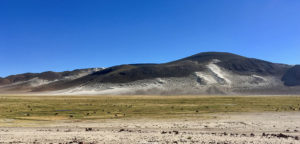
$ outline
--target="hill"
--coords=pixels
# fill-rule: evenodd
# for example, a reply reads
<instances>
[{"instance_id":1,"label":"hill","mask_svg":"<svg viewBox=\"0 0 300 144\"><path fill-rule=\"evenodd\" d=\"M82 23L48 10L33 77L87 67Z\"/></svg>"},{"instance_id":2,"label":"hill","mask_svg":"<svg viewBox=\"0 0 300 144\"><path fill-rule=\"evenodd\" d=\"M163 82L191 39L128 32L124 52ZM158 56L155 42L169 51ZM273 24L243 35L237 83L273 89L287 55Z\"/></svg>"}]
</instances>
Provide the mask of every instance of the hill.
<instances>
[{"instance_id":1,"label":"hill","mask_svg":"<svg viewBox=\"0 0 300 144\"><path fill-rule=\"evenodd\" d=\"M205 52L167 63L157 64L130 64L115 66L104 69L93 69L77 70L70 72L63 72L59 73L51 72L46 72L38 74L32 74L30 73L12 76L0 79L0 90L4 91L19 91L16 87L12 86L18 83L22 83L37 79L46 81L48 82L37 85L26 86L26 92L42 92L66 94L295 94L300 93L299 67L300 66L292 66L284 64L279 64L257 59L245 57L230 53L218 52ZM65 80L70 76L74 78ZM5 86L5 90L2 87Z\"/></svg>"}]
</instances>

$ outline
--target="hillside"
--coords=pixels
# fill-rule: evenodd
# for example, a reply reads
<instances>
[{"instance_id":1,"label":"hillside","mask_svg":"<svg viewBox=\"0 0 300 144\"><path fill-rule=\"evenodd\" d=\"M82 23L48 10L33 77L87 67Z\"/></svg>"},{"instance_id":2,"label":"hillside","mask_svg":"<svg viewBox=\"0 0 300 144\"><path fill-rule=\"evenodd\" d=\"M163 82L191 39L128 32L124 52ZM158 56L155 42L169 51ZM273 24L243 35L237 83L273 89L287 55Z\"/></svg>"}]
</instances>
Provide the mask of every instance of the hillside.
<instances>
[{"instance_id":1,"label":"hillside","mask_svg":"<svg viewBox=\"0 0 300 144\"><path fill-rule=\"evenodd\" d=\"M299 66L295 67L288 65L269 62L257 59L240 56L235 54L219 52L207 52L198 54L171 62L159 64L130 64L115 66L104 69L93 69L77 70L70 72L63 72L59 73L51 72L46 72L38 74L32 74L30 73L12 76L0 79L0 91L21 91L12 85L28 81L35 79L43 80L48 82L37 85L26 86L25 92L40 92L70 94L246 94L250 93L261 94L293 94L300 93L299 84ZM66 77L74 77L67 80Z\"/></svg>"}]
</instances>

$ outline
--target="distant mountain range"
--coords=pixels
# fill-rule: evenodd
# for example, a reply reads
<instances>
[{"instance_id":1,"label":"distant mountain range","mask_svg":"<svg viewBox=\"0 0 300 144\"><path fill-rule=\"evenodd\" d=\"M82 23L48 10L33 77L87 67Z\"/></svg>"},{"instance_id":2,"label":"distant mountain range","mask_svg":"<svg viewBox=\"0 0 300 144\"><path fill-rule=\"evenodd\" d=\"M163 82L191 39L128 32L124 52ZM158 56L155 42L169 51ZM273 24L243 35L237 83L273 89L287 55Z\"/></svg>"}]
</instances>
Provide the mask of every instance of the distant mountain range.
<instances>
[{"instance_id":1,"label":"distant mountain range","mask_svg":"<svg viewBox=\"0 0 300 144\"><path fill-rule=\"evenodd\" d=\"M155 94L159 95L188 94L300 94L300 65L293 66L291 65L273 63L257 59L240 56L235 54L219 52L205 52L171 62L159 64L132 64L120 65L107 68L99 68L81 69L72 71L58 72L28 73L16 75L12 75L4 78L0 78L0 93L32 93L55 94L134 94Z\"/></svg>"}]
</instances>

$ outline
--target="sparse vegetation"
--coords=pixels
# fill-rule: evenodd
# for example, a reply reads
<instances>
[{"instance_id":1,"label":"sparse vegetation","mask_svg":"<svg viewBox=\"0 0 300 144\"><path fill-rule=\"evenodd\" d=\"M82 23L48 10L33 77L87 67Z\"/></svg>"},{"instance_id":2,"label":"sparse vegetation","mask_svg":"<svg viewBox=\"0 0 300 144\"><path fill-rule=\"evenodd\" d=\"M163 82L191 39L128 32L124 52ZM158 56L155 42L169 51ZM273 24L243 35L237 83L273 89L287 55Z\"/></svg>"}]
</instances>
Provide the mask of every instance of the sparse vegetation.
<instances>
[{"instance_id":1,"label":"sparse vegetation","mask_svg":"<svg viewBox=\"0 0 300 144\"><path fill-rule=\"evenodd\" d=\"M205 114L214 113L241 112L281 111L299 111L300 107L300 97L296 96L0 96L0 119L11 119L34 120L47 120L74 119L111 119L134 118L175 118L198 117L203 117L208 116Z\"/></svg>"}]
</instances>

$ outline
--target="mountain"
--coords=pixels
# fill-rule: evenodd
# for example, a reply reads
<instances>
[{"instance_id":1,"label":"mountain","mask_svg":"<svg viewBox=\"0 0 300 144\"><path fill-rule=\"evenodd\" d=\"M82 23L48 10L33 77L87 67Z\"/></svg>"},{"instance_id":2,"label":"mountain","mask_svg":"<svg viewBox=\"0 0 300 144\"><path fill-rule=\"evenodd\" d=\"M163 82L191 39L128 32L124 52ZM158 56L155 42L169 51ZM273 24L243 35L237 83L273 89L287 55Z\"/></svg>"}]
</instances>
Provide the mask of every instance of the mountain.
<instances>
[{"instance_id":1,"label":"mountain","mask_svg":"<svg viewBox=\"0 0 300 144\"><path fill-rule=\"evenodd\" d=\"M282 78L282 82L283 81L285 85L290 86L295 86L300 85L300 65L297 65L293 67L287 70L287 71Z\"/></svg>"},{"instance_id":2,"label":"mountain","mask_svg":"<svg viewBox=\"0 0 300 144\"><path fill-rule=\"evenodd\" d=\"M0 79L0 92L27 92L54 94L300 94L300 80L299 78L300 70L299 66L295 66L273 63L257 59L245 57L230 53L218 52L207 52L198 54L171 62L159 64L130 64L115 66L103 69L88 69L57 73L53 72L46 72L38 74L33 74L29 73L25 74L11 76Z\"/></svg>"},{"instance_id":3,"label":"mountain","mask_svg":"<svg viewBox=\"0 0 300 144\"><path fill-rule=\"evenodd\" d=\"M79 69L71 71L58 72L46 71L48 72L38 73L27 73L15 75L12 75L5 78L0 78L0 93L1 91L22 92L27 92L32 91L33 88L52 83L60 82L64 82L71 81L78 78L85 76L103 69L101 68L90 68L88 69Z\"/></svg>"}]
</instances>

